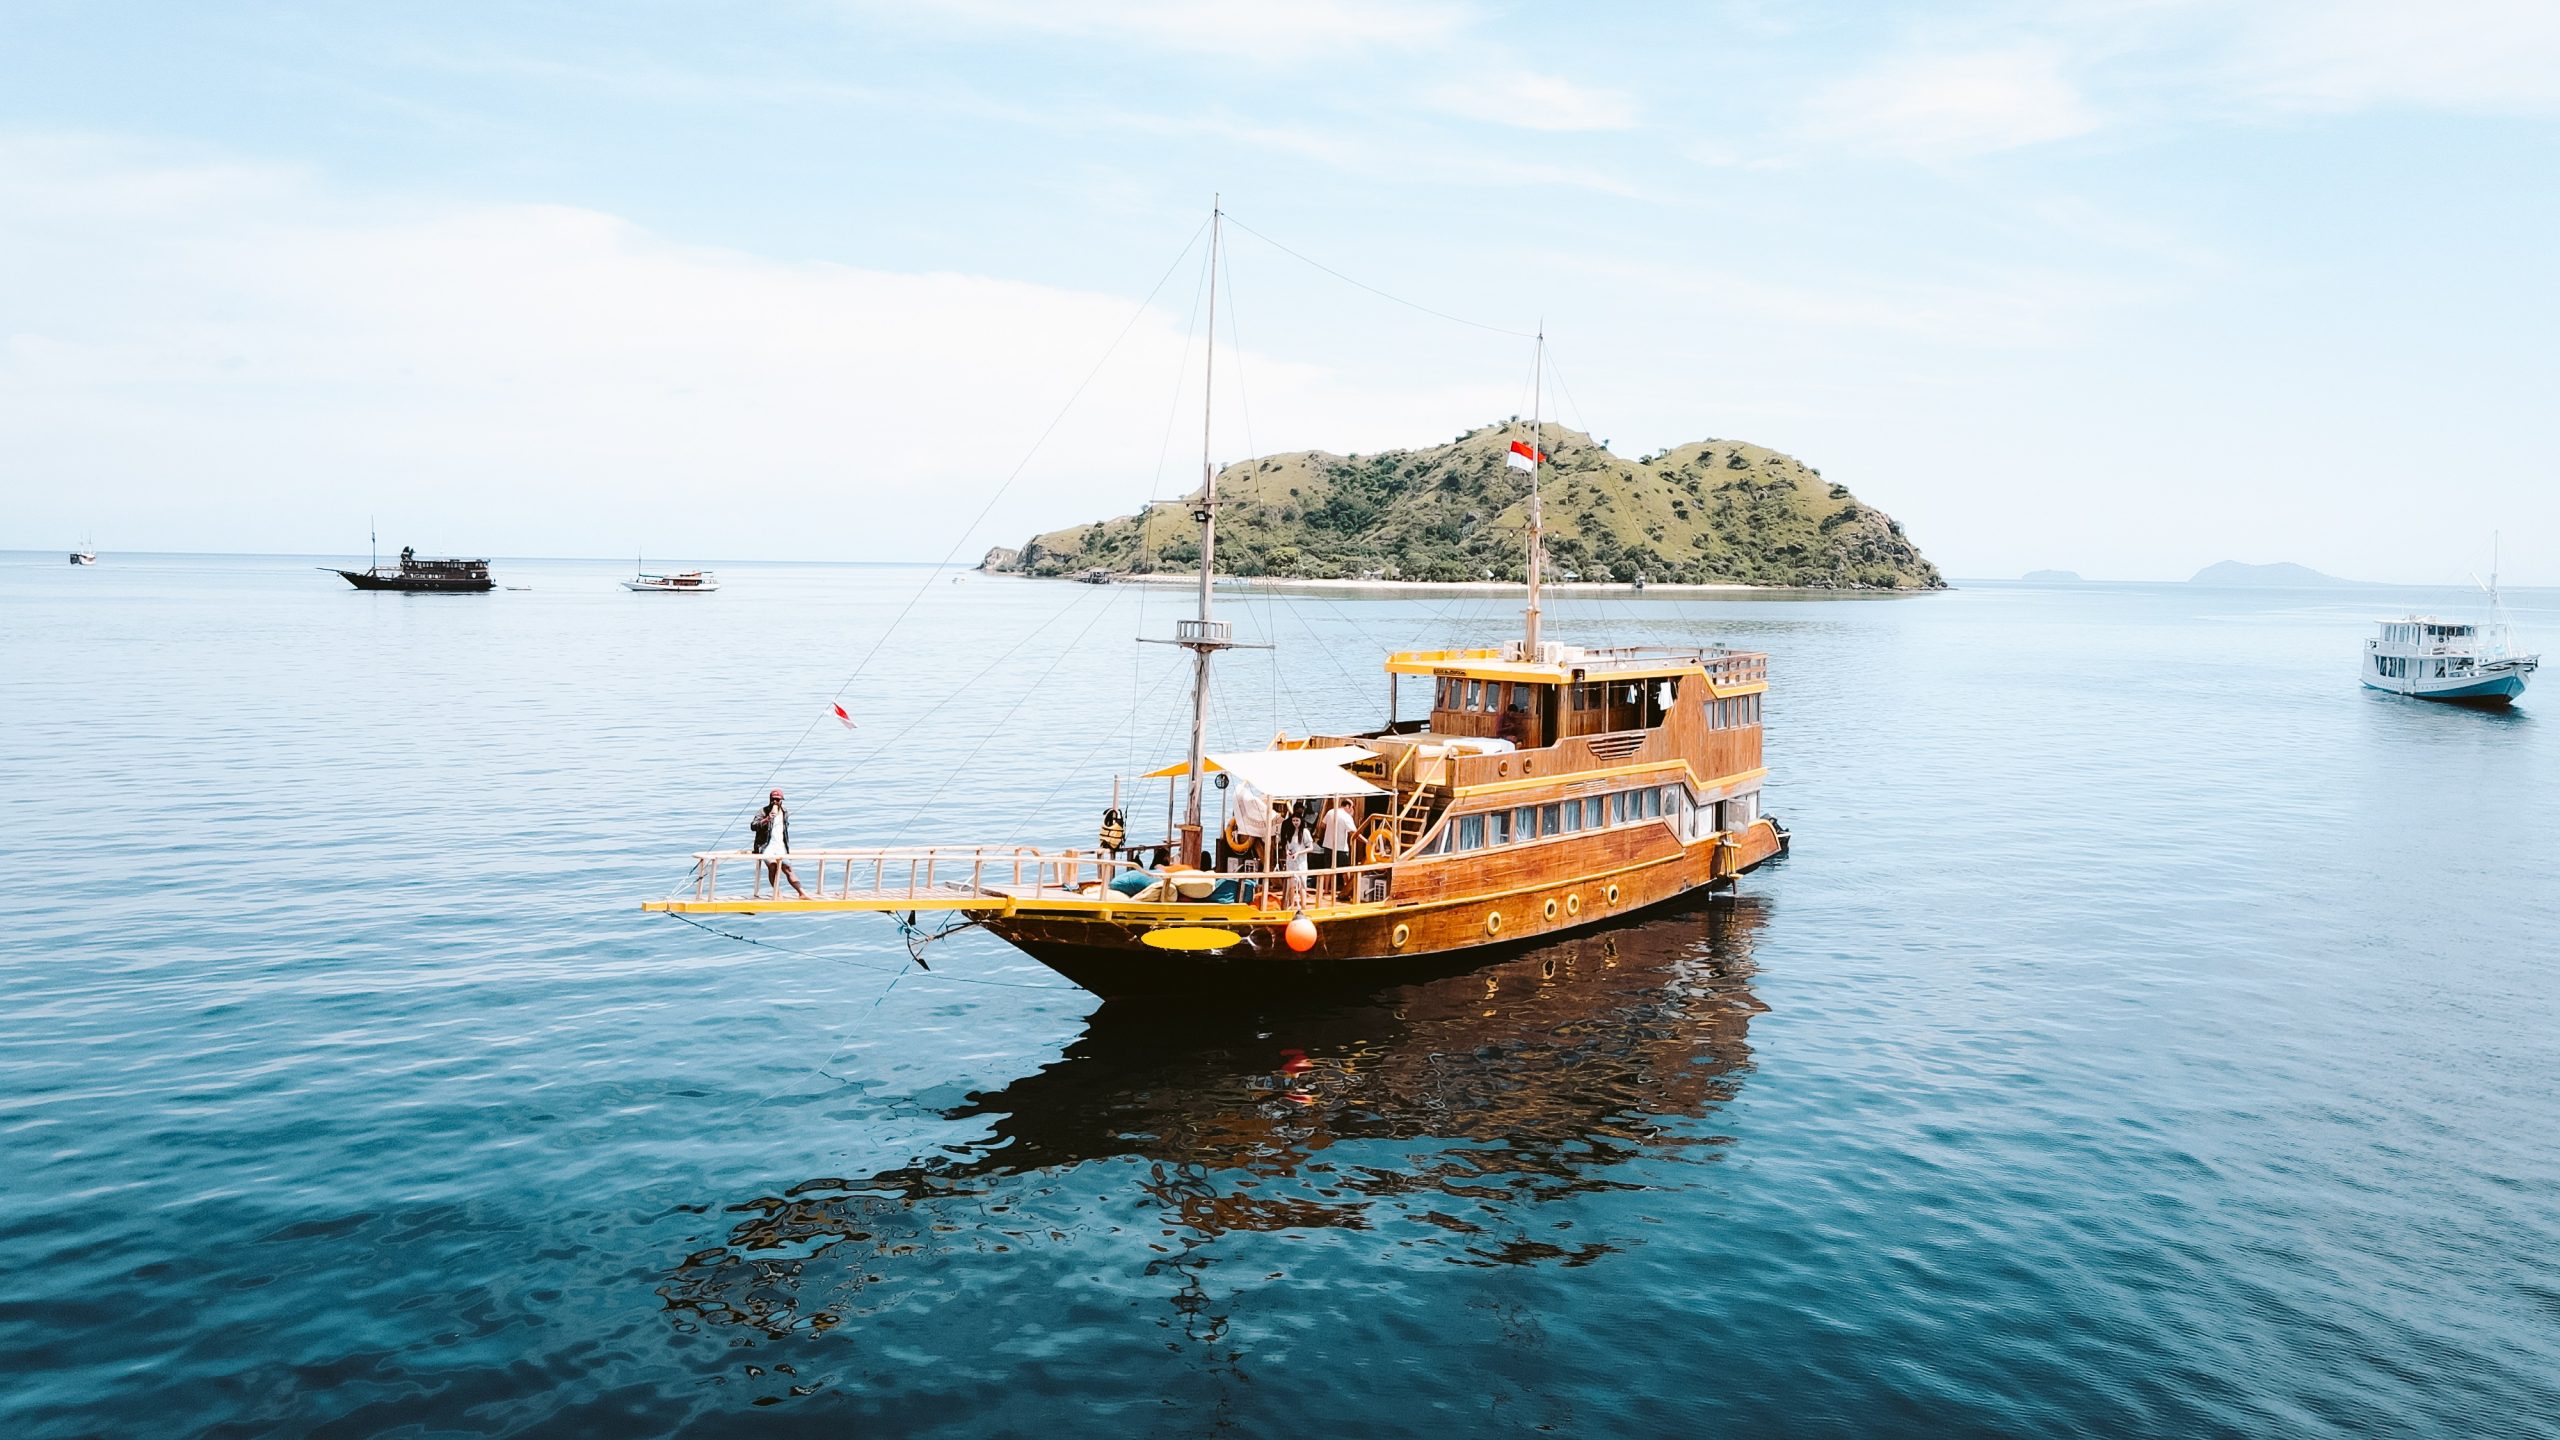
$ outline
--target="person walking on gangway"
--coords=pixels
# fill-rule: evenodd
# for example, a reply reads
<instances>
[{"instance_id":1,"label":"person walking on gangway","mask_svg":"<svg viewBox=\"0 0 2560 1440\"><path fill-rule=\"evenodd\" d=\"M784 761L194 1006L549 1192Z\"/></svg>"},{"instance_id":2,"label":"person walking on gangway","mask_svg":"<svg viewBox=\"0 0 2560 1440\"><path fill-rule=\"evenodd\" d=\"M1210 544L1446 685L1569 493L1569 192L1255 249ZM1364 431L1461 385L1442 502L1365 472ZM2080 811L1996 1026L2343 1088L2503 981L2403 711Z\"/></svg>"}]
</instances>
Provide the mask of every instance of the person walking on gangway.
<instances>
[{"instance_id":1,"label":"person walking on gangway","mask_svg":"<svg viewBox=\"0 0 2560 1440\"><path fill-rule=\"evenodd\" d=\"M751 821L754 854L787 855L789 851L788 814L784 804L784 794L778 787L770 792L768 804ZM777 899L781 884L787 879L798 899L809 899L788 860L768 859L758 862L762 878L771 882Z\"/></svg>"}]
</instances>

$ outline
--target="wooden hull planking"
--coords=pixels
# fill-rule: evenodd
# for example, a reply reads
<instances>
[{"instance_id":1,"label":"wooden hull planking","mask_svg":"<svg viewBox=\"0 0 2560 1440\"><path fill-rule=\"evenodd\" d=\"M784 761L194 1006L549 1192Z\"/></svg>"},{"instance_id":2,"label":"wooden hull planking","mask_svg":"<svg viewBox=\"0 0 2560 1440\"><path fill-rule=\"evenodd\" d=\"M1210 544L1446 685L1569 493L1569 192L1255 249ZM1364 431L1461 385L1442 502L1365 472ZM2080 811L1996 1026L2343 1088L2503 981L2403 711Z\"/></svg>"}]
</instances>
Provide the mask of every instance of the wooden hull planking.
<instances>
[{"instance_id":1,"label":"wooden hull planking","mask_svg":"<svg viewBox=\"0 0 2560 1440\"><path fill-rule=\"evenodd\" d=\"M1318 929L1317 943L1304 954L1287 950L1281 935L1293 912L1204 907L1196 917L1154 906L1145 915L1029 905L985 917L984 928L1079 985L1107 999L1361 987L1467 968L1521 947L1699 897L1786 851L1787 837L1765 817L1739 836L1713 836L1685 845L1668 840L1648 857L1563 879L1523 879L1521 883L1415 903L1348 905L1309 912ZM1231 930L1238 942L1218 950L1158 949L1143 937L1175 925Z\"/></svg>"}]
</instances>

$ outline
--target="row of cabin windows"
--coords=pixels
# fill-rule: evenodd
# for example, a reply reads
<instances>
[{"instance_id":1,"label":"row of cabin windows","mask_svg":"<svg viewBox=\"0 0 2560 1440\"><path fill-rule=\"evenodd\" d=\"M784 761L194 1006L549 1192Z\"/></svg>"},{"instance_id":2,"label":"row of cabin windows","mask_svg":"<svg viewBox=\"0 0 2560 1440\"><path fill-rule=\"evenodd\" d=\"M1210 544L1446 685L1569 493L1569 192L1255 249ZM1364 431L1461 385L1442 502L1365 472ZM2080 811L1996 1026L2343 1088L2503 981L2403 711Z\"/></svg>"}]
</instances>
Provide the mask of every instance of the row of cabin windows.
<instances>
[{"instance_id":1,"label":"row of cabin windows","mask_svg":"<svg viewBox=\"0 0 2560 1440\"><path fill-rule=\"evenodd\" d=\"M1530 684L1441 677L1436 685L1435 706L1439 709L1498 713L1506 707L1512 711L1526 713L1532 708L1533 688Z\"/></svg>"},{"instance_id":2,"label":"row of cabin windows","mask_svg":"<svg viewBox=\"0 0 2560 1440\"><path fill-rule=\"evenodd\" d=\"M1499 713L1505 709L1524 714L1532 709L1534 687L1527 683L1439 677L1435 691L1435 708L1466 712ZM1710 728L1736 728L1760 724L1760 698L1757 694L1706 702ZM1569 707L1575 711L1606 709L1611 700L1607 683L1588 683L1566 686ZM1666 711L1676 700L1677 680L1659 681L1659 702ZM1627 705L1642 704L1642 686L1630 684L1623 698Z\"/></svg>"},{"instance_id":3,"label":"row of cabin windows","mask_svg":"<svg viewBox=\"0 0 2560 1440\"><path fill-rule=\"evenodd\" d=\"M1683 786L1663 786L1601 794L1456 817L1422 853L1435 854L1473 851L1517 842L1662 819L1667 811L1677 820L1688 793Z\"/></svg>"},{"instance_id":4,"label":"row of cabin windows","mask_svg":"<svg viewBox=\"0 0 2560 1440\"><path fill-rule=\"evenodd\" d=\"M2392 656L2376 656L2377 677L2386 678L2444 678L2471 674L2473 662L2469 657L2441 658L2430 659Z\"/></svg>"},{"instance_id":5,"label":"row of cabin windows","mask_svg":"<svg viewBox=\"0 0 2560 1440\"><path fill-rule=\"evenodd\" d=\"M1474 851L1527 840L1625 824L1670 821L1685 841L1697 841L1717 832L1744 832L1759 818L1759 795L1756 790L1718 802L1697 803L1684 785L1670 785L1461 816L1442 828L1420 854L1437 855Z\"/></svg>"}]
</instances>

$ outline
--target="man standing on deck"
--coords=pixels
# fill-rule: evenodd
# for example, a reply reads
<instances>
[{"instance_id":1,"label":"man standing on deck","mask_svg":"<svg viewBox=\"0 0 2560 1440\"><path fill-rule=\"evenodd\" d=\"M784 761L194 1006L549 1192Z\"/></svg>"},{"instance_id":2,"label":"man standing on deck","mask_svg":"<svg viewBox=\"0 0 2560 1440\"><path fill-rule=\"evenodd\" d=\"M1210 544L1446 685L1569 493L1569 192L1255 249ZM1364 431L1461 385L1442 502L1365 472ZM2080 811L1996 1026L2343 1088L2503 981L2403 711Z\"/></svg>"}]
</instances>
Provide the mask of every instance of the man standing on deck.
<instances>
[{"instance_id":1,"label":"man standing on deck","mask_svg":"<svg viewBox=\"0 0 2560 1440\"><path fill-rule=\"evenodd\" d=\"M1323 868L1344 871L1354 863L1354 845L1358 822L1348 798L1337 797L1330 801L1321 821L1320 838L1324 853ZM1342 889L1353 881L1354 877L1337 874L1327 877L1326 888L1330 898L1343 899Z\"/></svg>"},{"instance_id":2,"label":"man standing on deck","mask_svg":"<svg viewBox=\"0 0 2560 1440\"><path fill-rule=\"evenodd\" d=\"M770 792L768 804L750 821L754 853L783 855L789 852L788 821L783 792L777 788ZM774 859L759 862L764 878L772 882L777 899L781 883L787 878L797 898L806 899L807 895L788 861Z\"/></svg>"}]
</instances>

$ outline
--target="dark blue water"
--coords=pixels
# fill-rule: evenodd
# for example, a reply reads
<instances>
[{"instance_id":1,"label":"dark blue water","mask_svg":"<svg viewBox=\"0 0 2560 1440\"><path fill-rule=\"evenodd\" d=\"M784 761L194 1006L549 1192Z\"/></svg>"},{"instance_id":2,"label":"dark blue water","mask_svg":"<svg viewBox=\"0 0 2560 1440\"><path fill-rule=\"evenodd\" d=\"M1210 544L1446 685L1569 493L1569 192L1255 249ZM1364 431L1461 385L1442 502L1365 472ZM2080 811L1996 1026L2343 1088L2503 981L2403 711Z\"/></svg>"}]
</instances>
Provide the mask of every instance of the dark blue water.
<instances>
[{"instance_id":1,"label":"dark blue water","mask_svg":"<svg viewBox=\"0 0 2560 1440\"><path fill-rule=\"evenodd\" d=\"M1169 627L1175 596L894 569L730 566L717 597L628 596L608 565L519 562L491 597L362 596L294 561L115 556L84 572L45 555L0 568L0 1274L0 1434L1095 1434L2560 1434L2560 885L2560 675L2505 717L2361 692L2356 647L2400 596L1996 586L1897 600L1566 603L1565 639L1740 642L1772 652L1770 803L1798 844L1734 899L1588 936L1441 982L1256 1015L1121 1016L979 935L944 941L921 973L877 917L735 922L761 949L639 913L779 770L802 843L964 838L1086 843L1110 781L1179 754L1179 653L1128 641ZM1502 600L1239 599L1239 629L1278 648L1230 657L1221 738L1374 721L1384 646L1492 639L1513 622ZM864 657L853 734L813 719ZM2527 633L2560 634L2552 596L2523 596Z\"/></svg>"}]
</instances>

